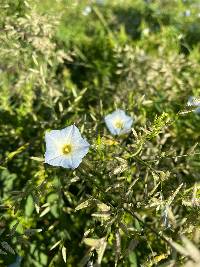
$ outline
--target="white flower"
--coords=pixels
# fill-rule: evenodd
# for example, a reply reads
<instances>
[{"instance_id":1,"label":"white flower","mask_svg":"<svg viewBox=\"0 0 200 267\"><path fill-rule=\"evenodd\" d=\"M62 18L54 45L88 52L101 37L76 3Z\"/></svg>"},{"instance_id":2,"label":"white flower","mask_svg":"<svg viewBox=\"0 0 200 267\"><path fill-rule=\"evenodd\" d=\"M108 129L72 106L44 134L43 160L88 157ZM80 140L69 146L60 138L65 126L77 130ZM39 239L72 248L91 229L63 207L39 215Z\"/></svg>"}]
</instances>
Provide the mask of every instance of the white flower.
<instances>
[{"instance_id":1,"label":"white flower","mask_svg":"<svg viewBox=\"0 0 200 267\"><path fill-rule=\"evenodd\" d=\"M184 13L185 16L188 17L191 15L191 11L190 10L186 10Z\"/></svg>"},{"instance_id":2,"label":"white flower","mask_svg":"<svg viewBox=\"0 0 200 267\"><path fill-rule=\"evenodd\" d=\"M200 107L200 99L196 98L197 97L190 96L187 103L188 106L193 106Z\"/></svg>"},{"instance_id":3,"label":"white flower","mask_svg":"<svg viewBox=\"0 0 200 267\"><path fill-rule=\"evenodd\" d=\"M100 5L104 5L105 4L105 0L96 0L96 3Z\"/></svg>"},{"instance_id":4,"label":"white flower","mask_svg":"<svg viewBox=\"0 0 200 267\"><path fill-rule=\"evenodd\" d=\"M92 9L90 6L86 6L84 10L82 12L83 15L86 16L90 13L91 13Z\"/></svg>"},{"instance_id":5,"label":"white flower","mask_svg":"<svg viewBox=\"0 0 200 267\"><path fill-rule=\"evenodd\" d=\"M78 128L74 125L65 128L61 130L53 130L49 132L46 133L45 138L46 143L45 162L53 166L61 166L65 168L69 168L74 169L78 167L81 162L83 158L88 152L90 144L84 139L82 137L80 133Z\"/></svg>"},{"instance_id":6,"label":"white flower","mask_svg":"<svg viewBox=\"0 0 200 267\"><path fill-rule=\"evenodd\" d=\"M127 133L131 130L131 125L132 127L133 120L130 116L126 115L124 111L119 109L118 109L112 113L105 116L105 121L106 125L111 133L114 135L119 135Z\"/></svg>"},{"instance_id":7,"label":"white flower","mask_svg":"<svg viewBox=\"0 0 200 267\"><path fill-rule=\"evenodd\" d=\"M190 96L187 103L187 106L192 106L197 108L193 111L198 114L200 113L200 99L196 98L197 97Z\"/></svg>"}]
</instances>

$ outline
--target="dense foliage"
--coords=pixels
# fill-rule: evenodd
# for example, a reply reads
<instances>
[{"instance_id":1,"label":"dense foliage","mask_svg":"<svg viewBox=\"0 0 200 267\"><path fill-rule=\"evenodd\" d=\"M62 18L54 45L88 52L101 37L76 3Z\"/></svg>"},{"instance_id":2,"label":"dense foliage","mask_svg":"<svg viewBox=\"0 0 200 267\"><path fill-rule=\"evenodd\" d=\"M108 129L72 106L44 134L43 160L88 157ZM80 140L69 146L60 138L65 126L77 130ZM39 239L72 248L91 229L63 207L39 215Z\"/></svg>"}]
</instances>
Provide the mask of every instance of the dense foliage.
<instances>
[{"instance_id":1,"label":"dense foliage","mask_svg":"<svg viewBox=\"0 0 200 267\"><path fill-rule=\"evenodd\" d=\"M200 5L198 0L137 0L95 1L45 0L41 1L27 0L3 0L0 4L0 183L1 202L0 209L0 266L24 267L61 266L129 266L133 267L168 266L199 266L200 262L200 215L200 167L199 146L200 116L194 112L194 108L186 106L189 96L200 96L200 45ZM45 132L51 129L61 129L75 123L91 145L89 152L79 167L73 170L50 166L44 163L45 143L44 138ZM116 137L110 134L104 123L104 117L117 108L122 109L135 120L130 134Z\"/></svg>"}]
</instances>

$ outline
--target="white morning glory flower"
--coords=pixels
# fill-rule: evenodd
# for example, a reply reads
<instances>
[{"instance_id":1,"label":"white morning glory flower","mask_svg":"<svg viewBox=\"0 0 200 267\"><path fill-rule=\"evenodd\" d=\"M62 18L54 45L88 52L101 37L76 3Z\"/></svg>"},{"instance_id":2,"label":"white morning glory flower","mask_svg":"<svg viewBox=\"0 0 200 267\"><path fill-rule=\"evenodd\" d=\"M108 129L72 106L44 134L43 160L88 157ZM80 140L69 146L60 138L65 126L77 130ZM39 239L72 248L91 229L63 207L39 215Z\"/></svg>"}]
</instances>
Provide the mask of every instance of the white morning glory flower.
<instances>
[{"instance_id":1,"label":"white morning glory flower","mask_svg":"<svg viewBox=\"0 0 200 267\"><path fill-rule=\"evenodd\" d=\"M186 10L184 13L185 16L188 17L191 15L191 11L190 10Z\"/></svg>"},{"instance_id":2,"label":"white morning glory flower","mask_svg":"<svg viewBox=\"0 0 200 267\"><path fill-rule=\"evenodd\" d=\"M119 135L127 133L131 130L131 125L132 127L133 120L130 116L126 115L124 111L119 109L118 109L112 113L105 116L105 122L107 127L111 133L111 134L115 135Z\"/></svg>"},{"instance_id":3,"label":"white morning glory flower","mask_svg":"<svg viewBox=\"0 0 200 267\"><path fill-rule=\"evenodd\" d=\"M187 103L187 106L192 106L197 108L194 110L195 113L200 114L200 99L196 98L197 97L190 96Z\"/></svg>"},{"instance_id":4,"label":"white morning glory flower","mask_svg":"<svg viewBox=\"0 0 200 267\"><path fill-rule=\"evenodd\" d=\"M84 10L82 12L83 15L86 16L90 13L91 13L92 9L90 6L86 6Z\"/></svg>"},{"instance_id":5,"label":"white morning glory flower","mask_svg":"<svg viewBox=\"0 0 200 267\"><path fill-rule=\"evenodd\" d=\"M105 4L105 0L96 0L96 3L100 5L104 5Z\"/></svg>"},{"instance_id":6,"label":"white morning glory flower","mask_svg":"<svg viewBox=\"0 0 200 267\"><path fill-rule=\"evenodd\" d=\"M45 163L47 163L53 166L61 166L65 168L69 168L73 169L77 168L82 161L83 158L88 152L90 144L84 139L82 137L80 133L78 128L74 125L65 128L61 130L50 130L52 131L46 133L45 136L46 146L45 159Z\"/></svg>"}]
</instances>

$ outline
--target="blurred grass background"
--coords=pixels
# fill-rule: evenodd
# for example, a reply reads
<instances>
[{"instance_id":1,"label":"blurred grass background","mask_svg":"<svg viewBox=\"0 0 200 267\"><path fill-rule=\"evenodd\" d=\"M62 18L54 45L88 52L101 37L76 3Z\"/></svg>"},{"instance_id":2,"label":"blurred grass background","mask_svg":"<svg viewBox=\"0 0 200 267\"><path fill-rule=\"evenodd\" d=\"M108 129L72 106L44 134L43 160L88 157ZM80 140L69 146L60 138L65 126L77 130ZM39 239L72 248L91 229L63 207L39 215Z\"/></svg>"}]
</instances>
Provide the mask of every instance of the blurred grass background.
<instances>
[{"instance_id":1,"label":"blurred grass background","mask_svg":"<svg viewBox=\"0 0 200 267\"><path fill-rule=\"evenodd\" d=\"M186 234L199 245L199 240L195 239L199 225L199 208L180 204L190 198L193 186L197 185L196 197L199 197L200 162L198 154L190 156L199 150L200 115L188 111L177 119L176 114L180 111L185 111L189 96L200 96L199 44L200 38L200 4L198 0L119 0L113 1L99 0L95 1L49 0L37 1L5 0L1 3L0 32L0 155L1 167L0 171L1 217L2 240L6 240L22 258L22 262L16 260L16 255L0 255L0 266L7 266L16 261L14 266L85 266L89 257L88 247L81 241L86 230L91 229L92 237L100 238L105 235L105 227L97 220L91 217L91 210L74 213L74 208L89 195L98 196L98 190L84 182L80 173L59 169L47 168L41 163L44 153L44 132L49 129L61 129L74 122L87 137L90 143L97 144L102 137L112 139L105 128L103 118L107 114L117 108L125 109L135 120L134 129L139 135L148 130L157 116L167 113L173 124L161 130L161 134L143 144L141 159L152 161L152 167L171 174L159 189L163 198L167 200L180 183L184 183L184 191L173 208L177 223L174 229L167 232L177 243L180 233ZM129 236L123 235L121 244L122 254L118 260L117 266L181 266L184 262L184 258L175 255L160 241L149 232L146 236L138 233L142 231L138 221L125 214L122 222L138 230ZM155 177L143 167L131 161L125 173L119 175L124 182L122 187L125 191L134 178L142 178L140 183L134 190L135 200L142 203L139 211L154 227L159 229L161 212L148 206L143 197L145 184L153 188L152 182ZM106 168L115 169L119 163L113 161L113 153L121 153L120 149L111 146L95 152L90 152L89 158L102 176L96 179L105 188L116 182L103 174ZM102 266L113 266L116 261L116 249L113 242L117 225L110 227L108 246L102 261ZM111 203L113 198L119 201L123 192L113 191L107 201ZM31 236L23 231L27 229L43 229ZM135 250L127 249L133 239L139 242ZM15 224L16 236L6 236ZM66 247L67 259L63 261L63 247ZM131 137L126 141L128 145L135 141ZM172 259L176 265L170 265ZM185 157L176 158L182 155L189 155ZM58 246L50 250L58 242ZM102 202L104 196L99 196ZM91 257L96 258L95 252Z\"/></svg>"}]
</instances>

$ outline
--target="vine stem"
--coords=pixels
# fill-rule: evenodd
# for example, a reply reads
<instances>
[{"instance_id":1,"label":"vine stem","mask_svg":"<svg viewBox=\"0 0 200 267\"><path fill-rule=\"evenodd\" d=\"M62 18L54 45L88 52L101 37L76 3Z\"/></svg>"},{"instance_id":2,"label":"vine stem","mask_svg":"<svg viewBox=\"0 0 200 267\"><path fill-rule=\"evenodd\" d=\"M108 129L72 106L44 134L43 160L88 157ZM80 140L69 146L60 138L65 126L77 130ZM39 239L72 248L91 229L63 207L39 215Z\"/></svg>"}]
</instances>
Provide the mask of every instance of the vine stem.
<instances>
[{"instance_id":1,"label":"vine stem","mask_svg":"<svg viewBox=\"0 0 200 267\"><path fill-rule=\"evenodd\" d=\"M144 227L145 229L145 227L150 229L157 237L161 239L169 245L172 249L176 249L173 244L173 240L171 240L167 237L155 231L154 228L153 228L145 223L144 221L139 218L137 214L136 214L130 210L126 209L128 208L123 208L125 211L131 215L141 223ZM192 255L187 255L187 256L190 260L194 261L193 257L190 256Z\"/></svg>"},{"instance_id":2,"label":"vine stem","mask_svg":"<svg viewBox=\"0 0 200 267\"><path fill-rule=\"evenodd\" d=\"M132 217L136 219L143 225L144 229L148 228L153 233L160 239L164 241L166 243L173 249L175 249L175 247L173 245L173 240L170 240L170 238L158 232L153 228L149 225L144 222L136 213L129 209L123 206L121 208L126 212L130 214ZM95 182L95 175L96 177L97 172L91 169L89 165L87 164L85 164L85 167L89 167L88 168L93 176L94 178L94 179L88 175L87 177L89 182L90 182L103 194L104 198L105 198L107 194L104 189ZM106 202L105 204L112 207L112 205L111 204ZM189 258L192 260L192 258L189 254L188 257ZM115 205L118 206L119 208L119 205Z\"/></svg>"},{"instance_id":3,"label":"vine stem","mask_svg":"<svg viewBox=\"0 0 200 267\"><path fill-rule=\"evenodd\" d=\"M150 226L146 224L143 220L139 218L139 216L132 211L124 207L122 208L133 217L139 221L144 227L148 228L158 237L164 241L171 246L172 246L170 241L169 240L169 239L164 236L160 234L156 231Z\"/></svg>"},{"instance_id":4,"label":"vine stem","mask_svg":"<svg viewBox=\"0 0 200 267\"><path fill-rule=\"evenodd\" d=\"M137 216L139 215L137 215L132 211L124 207L122 207L124 211L125 211L131 215L141 223L144 227L148 227L155 235L164 241L171 246L172 246L169 240L169 239L164 236L160 234L156 231L150 226L146 224L144 224L146 223ZM106 193L100 186L95 183L94 179L89 178L88 180L93 183L94 187L95 185L97 189L105 195ZM108 204L110 205L109 203L105 203L108 205ZM87 179L89 177L88 175Z\"/></svg>"}]
</instances>

